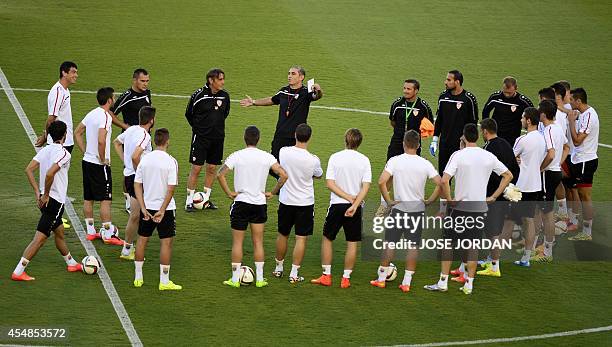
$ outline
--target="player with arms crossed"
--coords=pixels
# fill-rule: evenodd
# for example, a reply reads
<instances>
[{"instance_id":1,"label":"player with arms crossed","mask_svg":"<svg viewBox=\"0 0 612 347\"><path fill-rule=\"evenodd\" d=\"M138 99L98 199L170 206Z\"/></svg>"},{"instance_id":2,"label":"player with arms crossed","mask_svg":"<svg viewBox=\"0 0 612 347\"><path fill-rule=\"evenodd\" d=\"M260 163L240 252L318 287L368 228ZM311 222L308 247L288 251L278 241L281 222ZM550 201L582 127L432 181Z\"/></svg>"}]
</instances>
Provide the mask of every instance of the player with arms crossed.
<instances>
[{"instance_id":1,"label":"player with arms crossed","mask_svg":"<svg viewBox=\"0 0 612 347\"><path fill-rule=\"evenodd\" d=\"M110 86L98 90L96 95L99 106L88 113L75 130L75 141L84 155L82 163L84 205L84 213L87 230L87 239L91 241L100 238L107 244L123 246L123 241L118 236L118 229L111 223L112 178L110 164L110 142L112 131L112 117L109 110L114 100L113 94L114 90ZM100 201L100 215L102 226L100 233L96 232L94 225L93 208L94 201ZM83 141L84 132L86 137L86 147Z\"/></svg>"},{"instance_id":2,"label":"player with arms crossed","mask_svg":"<svg viewBox=\"0 0 612 347\"><path fill-rule=\"evenodd\" d=\"M55 239L55 244L66 262L68 272L82 271L82 265L73 259L64 240L64 227L61 218L63 214L68 182L68 172L70 165L71 154L62 146L67 135L67 126L62 121L56 120L49 124L47 131L53 142L38 152L26 168L26 174L35 194L37 205L42 214L39 221L34 238L26 248L20 260L12 274L11 279L15 281L30 281L36 279L26 274L25 269L33 258L53 231ZM34 174L35 169L39 169L39 183L37 183Z\"/></svg>"},{"instance_id":3,"label":"player with arms crossed","mask_svg":"<svg viewBox=\"0 0 612 347\"><path fill-rule=\"evenodd\" d=\"M414 130L409 130L405 133L403 142L404 154L390 158L379 178L378 185L387 205L393 206L390 216L400 215L415 218L425 218L425 205L431 203L436 197L432 195L428 200L424 201L426 183L429 178L438 186L442 180L432 164L418 155L418 149L420 145L420 134ZM405 229L393 228L385 231L385 241L397 243L401 239L408 239L415 245L419 245L421 240L422 224L419 223ZM412 278L415 273L418 253L418 248L407 250L405 272L403 280L399 287L404 292L409 292ZM386 278L389 271L389 266L394 254L394 249L385 248L382 255L381 264L378 269L378 278L369 282L375 287L384 288L386 284ZM389 180L393 180L393 200L390 196L387 186Z\"/></svg>"},{"instance_id":4,"label":"player with arms crossed","mask_svg":"<svg viewBox=\"0 0 612 347\"><path fill-rule=\"evenodd\" d=\"M294 146L296 142L294 134L298 125L307 122L308 115L311 102L319 100L323 95L321 88L316 82L312 87L312 91L309 91L307 87L303 85L306 73L303 67L299 66L292 66L289 70L287 79L289 84L280 88L276 94L270 97L255 100L248 96L240 101L242 107L279 105L279 113L274 136L271 146L271 153L278 161L280 149L286 146ZM273 172L270 173L277 178Z\"/></svg>"},{"instance_id":5,"label":"player with arms crossed","mask_svg":"<svg viewBox=\"0 0 612 347\"><path fill-rule=\"evenodd\" d=\"M347 245L344 264L344 271L341 282L341 288L350 288L350 277L356 261L358 245L362 238L362 203L368 192L371 181L371 166L368 158L357 151L363 139L362 133L356 127L346 130L345 137L345 149L330 156L328 163L326 175L327 187L331 190L330 203L323 228L323 234L321 248L321 258L323 273L319 278L311 280L311 283L326 286L332 286L331 268L333 253L333 242L342 227L343 228Z\"/></svg>"},{"instance_id":6,"label":"player with arms crossed","mask_svg":"<svg viewBox=\"0 0 612 347\"><path fill-rule=\"evenodd\" d=\"M120 258L126 260L134 260L135 250L132 246L137 234L140 216L140 207L135 194L134 185L135 173L142 156L152 150L150 131L154 127L156 109L150 106L143 106L139 112L139 125L132 126L118 136L113 142L115 150L124 163L124 185L131 199L130 205L135 207L130 211L130 215L125 230L125 238Z\"/></svg>"},{"instance_id":7,"label":"player with arms crossed","mask_svg":"<svg viewBox=\"0 0 612 347\"><path fill-rule=\"evenodd\" d=\"M263 243L264 227L267 220L267 207L266 200L277 194L287 179L287 174L272 155L261 150L256 147L260 137L259 129L253 125L245 128L244 137L246 148L233 153L226 159L217 176L221 187L229 198L233 200L230 210L230 220L232 232L232 249L231 258L232 274L231 278L223 282L226 285L237 288L241 286L239 279L243 253L243 242L246 229L250 225L253 243L253 255L256 268L256 287L263 287L269 284L263 277L264 269L264 250ZM270 169L278 175L279 179L271 192L265 192L267 176ZM234 170L234 191L230 190L225 176L230 170Z\"/></svg>"},{"instance_id":8,"label":"player with arms crossed","mask_svg":"<svg viewBox=\"0 0 612 347\"><path fill-rule=\"evenodd\" d=\"M230 111L230 95L224 90L225 76L223 70L215 68L207 72L205 85L193 93L186 109L185 115L192 129L192 135L190 157L191 169L187 184L187 195L185 207L186 212L194 212L193 199L197 185L197 180L203 166L206 162L206 170L204 186L204 208L214 210L218 208L210 201L211 190L216 174L217 165L220 165L223 157L223 152L225 132L225 120L228 116Z\"/></svg>"},{"instance_id":9,"label":"player with arms crossed","mask_svg":"<svg viewBox=\"0 0 612 347\"><path fill-rule=\"evenodd\" d=\"M167 153L170 135L166 128L157 129L154 135L155 150L144 156L137 167L134 182L134 188L140 209L140 217L135 257L135 274L134 287L141 287L144 283L142 270L145 257L145 250L149 239L156 228L160 241L160 280L158 290L181 290L182 286L176 284L169 280L169 275L173 241L176 231L175 213L176 207L173 195L178 182L178 165L176 159Z\"/></svg>"},{"instance_id":10,"label":"player with arms crossed","mask_svg":"<svg viewBox=\"0 0 612 347\"><path fill-rule=\"evenodd\" d=\"M279 155L281 165L288 175L288 179L281 189L279 195L278 224L278 233L276 241L276 267L272 276L279 278L283 275L283 265L287 249L288 238L292 228L295 226L296 241L294 246L291 271L289 278L289 283L298 283L304 281L304 277L297 275L305 253L308 237L313 234L314 220L314 195L313 178L321 178L323 174L319 158L307 151L308 143L312 134L312 128L306 124L302 123L296 129L296 146L281 148Z\"/></svg>"}]
</instances>

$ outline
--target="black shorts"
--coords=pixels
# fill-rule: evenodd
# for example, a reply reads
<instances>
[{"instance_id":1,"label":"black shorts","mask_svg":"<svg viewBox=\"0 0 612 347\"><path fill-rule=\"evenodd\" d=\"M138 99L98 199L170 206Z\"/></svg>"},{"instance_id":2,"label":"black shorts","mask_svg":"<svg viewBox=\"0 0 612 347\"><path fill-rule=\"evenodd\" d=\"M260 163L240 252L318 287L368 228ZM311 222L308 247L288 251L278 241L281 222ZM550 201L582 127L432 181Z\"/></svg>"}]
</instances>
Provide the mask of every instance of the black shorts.
<instances>
[{"instance_id":1,"label":"black shorts","mask_svg":"<svg viewBox=\"0 0 612 347\"><path fill-rule=\"evenodd\" d=\"M138 235L145 237L149 237L152 236L154 230L157 228L158 235L160 239L174 237L176 233L175 210L166 210L165 214L160 223L155 223L152 218L146 221L143 218L144 215L140 211L140 218L138 231ZM146 210L152 215L158 212L155 210Z\"/></svg>"},{"instance_id":2,"label":"black shorts","mask_svg":"<svg viewBox=\"0 0 612 347\"><path fill-rule=\"evenodd\" d=\"M394 227L389 229L385 229L385 241L392 242L397 242L401 240L406 240L413 243L413 244L420 245L422 234L422 230L423 222L420 220L425 217L424 212L406 212L393 208L388 216L392 218L396 221L400 218L399 224L394 221ZM415 219L419 217L420 219Z\"/></svg>"},{"instance_id":3,"label":"black shorts","mask_svg":"<svg viewBox=\"0 0 612 347\"><path fill-rule=\"evenodd\" d=\"M580 163L571 163L570 169L571 173L575 180L575 187L578 188L592 187L594 175L598 167L598 158L592 160Z\"/></svg>"},{"instance_id":4,"label":"black shorts","mask_svg":"<svg viewBox=\"0 0 612 347\"><path fill-rule=\"evenodd\" d=\"M62 218L64 211L64 204L61 203L50 197L49 196L48 205L40 209L41 213L41 216L39 220L38 225L36 230L43 233L48 237L50 236L50 233L63 224Z\"/></svg>"},{"instance_id":5,"label":"black shorts","mask_svg":"<svg viewBox=\"0 0 612 347\"><path fill-rule=\"evenodd\" d=\"M64 146L64 149L70 153L72 153L73 149L74 149L74 145L69 145L71 146Z\"/></svg>"},{"instance_id":6,"label":"black shorts","mask_svg":"<svg viewBox=\"0 0 612 347\"><path fill-rule=\"evenodd\" d=\"M536 192L522 192L522 197L520 201L511 203L511 212L510 210L511 219L518 223L524 218L534 218L536 209L539 201L541 201L542 196L541 191Z\"/></svg>"},{"instance_id":7,"label":"black shorts","mask_svg":"<svg viewBox=\"0 0 612 347\"><path fill-rule=\"evenodd\" d=\"M486 224L487 212L471 212L454 209L449 209L449 214L447 215L453 219L453 228L444 228L443 232L443 236L445 239L458 240L468 239L470 240L481 239L484 231L486 228Z\"/></svg>"},{"instance_id":8,"label":"black shorts","mask_svg":"<svg viewBox=\"0 0 612 347\"><path fill-rule=\"evenodd\" d=\"M280 150L282 147L286 147L295 146L296 142L295 138L274 138L271 144L271 153L278 161L279 159L279 154Z\"/></svg>"},{"instance_id":9,"label":"black shorts","mask_svg":"<svg viewBox=\"0 0 612 347\"><path fill-rule=\"evenodd\" d=\"M508 217L510 209L510 203L504 199L505 200L498 200L493 203L488 205L488 209L485 224L485 233L486 237L490 239L501 234L503 227L505 221Z\"/></svg>"},{"instance_id":10,"label":"black shorts","mask_svg":"<svg viewBox=\"0 0 612 347\"><path fill-rule=\"evenodd\" d=\"M562 179L563 186L570 189L575 187L575 180L572 176L572 174L570 168L572 164L571 165L571 160L570 155L568 155L563 163L561 163Z\"/></svg>"},{"instance_id":11,"label":"black shorts","mask_svg":"<svg viewBox=\"0 0 612 347\"><path fill-rule=\"evenodd\" d=\"M129 194L132 198L136 199L135 191L134 186L135 174L128 176L124 176L124 180L125 192Z\"/></svg>"},{"instance_id":12,"label":"black shorts","mask_svg":"<svg viewBox=\"0 0 612 347\"><path fill-rule=\"evenodd\" d=\"M453 147L441 146L439 147L438 156L438 169L440 176L443 176L444 170L449 160L451 155L458 150L459 150L459 147Z\"/></svg>"},{"instance_id":13,"label":"black shorts","mask_svg":"<svg viewBox=\"0 0 612 347\"><path fill-rule=\"evenodd\" d=\"M392 140L388 147L387 154L387 161L391 158L395 156L400 155L405 153L402 142L397 142L394 140ZM421 152L421 148L420 146L417 150L417 155L419 155L420 157Z\"/></svg>"},{"instance_id":14,"label":"black shorts","mask_svg":"<svg viewBox=\"0 0 612 347\"><path fill-rule=\"evenodd\" d=\"M279 203L278 216L278 232L285 236L289 235L293 226L295 226L295 234L299 236L308 236L313 234L314 222L314 205L300 206L286 205L282 203Z\"/></svg>"},{"instance_id":15,"label":"black shorts","mask_svg":"<svg viewBox=\"0 0 612 347\"><path fill-rule=\"evenodd\" d=\"M541 173L542 181L544 189L541 193L541 200L539 204L541 209L544 213L548 213L554 211L554 202L556 195L556 189L561 182L562 178L561 171L551 171L547 170Z\"/></svg>"},{"instance_id":16,"label":"black shorts","mask_svg":"<svg viewBox=\"0 0 612 347\"><path fill-rule=\"evenodd\" d=\"M84 200L89 201L95 201L112 200L112 175L110 166L95 164L82 160L83 186L83 192Z\"/></svg>"},{"instance_id":17,"label":"black shorts","mask_svg":"<svg viewBox=\"0 0 612 347\"><path fill-rule=\"evenodd\" d=\"M247 228L249 223L254 224L264 224L267 220L267 204L257 205L239 201L234 201L230 208L230 223L233 230L245 231Z\"/></svg>"},{"instance_id":18,"label":"black shorts","mask_svg":"<svg viewBox=\"0 0 612 347\"><path fill-rule=\"evenodd\" d=\"M323 228L323 235L331 241L335 240L340 228L344 228L345 238L346 241L354 242L358 242L362 240L362 207L360 206L352 217L345 217L345 211L352 205L347 203L342 203L340 204L333 204L329 206Z\"/></svg>"},{"instance_id":19,"label":"black shorts","mask_svg":"<svg viewBox=\"0 0 612 347\"><path fill-rule=\"evenodd\" d=\"M214 139L210 139L192 132L191 148L189 162L194 165L201 166L205 163L215 165L220 165L223 157L224 138Z\"/></svg>"}]
</instances>

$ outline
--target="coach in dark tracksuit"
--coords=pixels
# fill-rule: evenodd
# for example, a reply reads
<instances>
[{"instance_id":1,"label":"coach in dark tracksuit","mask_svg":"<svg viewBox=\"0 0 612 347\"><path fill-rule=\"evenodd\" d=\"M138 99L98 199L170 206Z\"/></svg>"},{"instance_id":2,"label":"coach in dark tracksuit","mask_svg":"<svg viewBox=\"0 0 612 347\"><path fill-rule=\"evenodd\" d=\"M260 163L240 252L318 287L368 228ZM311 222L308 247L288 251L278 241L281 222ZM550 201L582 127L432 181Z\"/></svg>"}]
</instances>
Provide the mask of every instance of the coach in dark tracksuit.
<instances>
[{"instance_id":1,"label":"coach in dark tracksuit","mask_svg":"<svg viewBox=\"0 0 612 347\"><path fill-rule=\"evenodd\" d=\"M489 118L490 111L494 111L491 118L496 121L497 127L497 136L506 140L512 146L521 133L522 127L521 120L523 112L527 107L533 107L532 101L527 97L517 91L517 82L515 78L509 76L503 79L502 89L492 93L483 107L482 118L484 119Z\"/></svg>"},{"instance_id":2,"label":"coach in dark tracksuit","mask_svg":"<svg viewBox=\"0 0 612 347\"><path fill-rule=\"evenodd\" d=\"M430 146L430 152L434 157L439 146L439 153L438 168L440 175L442 175L451 155L460 148L460 140L463 131L464 125L469 123L476 124L478 121L478 109L476 96L462 88L463 76L458 70L452 70L447 75L445 83L446 89L439 97L437 115L435 120L434 137Z\"/></svg>"},{"instance_id":3,"label":"coach in dark tracksuit","mask_svg":"<svg viewBox=\"0 0 612 347\"><path fill-rule=\"evenodd\" d=\"M387 156L387 160L394 156L400 155L404 153L403 143L405 131L414 130L420 134L420 126L423 118L427 118L433 123L433 117L431 109L426 101L417 96L420 88L420 83L416 80L412 79L404 80L403 92L403 96L399 97L392 103L389 114L389 119L394 130L388 149ZM416 154L421 155L420 145Z\"/></svg>"}]
</instances>

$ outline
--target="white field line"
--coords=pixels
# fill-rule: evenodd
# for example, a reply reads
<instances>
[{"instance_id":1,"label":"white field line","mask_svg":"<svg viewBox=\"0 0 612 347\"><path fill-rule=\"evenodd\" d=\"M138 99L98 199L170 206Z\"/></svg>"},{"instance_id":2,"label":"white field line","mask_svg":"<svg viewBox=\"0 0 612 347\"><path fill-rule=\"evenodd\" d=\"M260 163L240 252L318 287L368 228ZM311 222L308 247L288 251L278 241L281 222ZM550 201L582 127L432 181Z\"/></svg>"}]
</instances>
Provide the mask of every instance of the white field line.
<instances>
[{"instance_id":1,"label":"white field line","mask_svg":"<svg viewBox=\"0 0 612 347\"><path fill-rule=\"evenodd\" d=\"M384 112L367 110L352 108L338 107L334 106L312 105L311 104L311 108L349 112L362 113L378 115L388 115L388 112ZM166 94L160 94L152 93L152 96L161 97L180 98L187 99L191 96L182 95ZM26 88L11 88L15 91L34 92L50 92L46 89ZM79 90L70 90L71 93L91 94L95 94L97 91ZM599 143L599 146L602 147L612 149L612 145L607 144ZM240 102L237 100L232 100L232 102Z\"/></svg>"},{"instance_id":2,"label":"white field line","mask_svg":"<svg viewBox=\"0 0 612 347\"><path fill-rule=\"evenodd\" d=\"M400 345L398 346L413 347L430 347L447 346L466 345L491 344L513 342L531 340L547 339L550 338L572 336L576 335L610 331L612 330L612 325L608 326L578 330L568 331L538 335L523 336L519 337L500 338L464 341L447 342L429 343L422 344Z\"/></svg>"},{"instance_id":3,"label":"white field line","mask_svg":"<svg viewBox=\"0 0 612 347\"><path fill-rule=\"evenodd\" d=\"M100 262L101 266L98 273L99 277L117 315L127 335L132 346L142 346L142 343L116 290L107 271L106 271L101 258L92 243L86 239L85 232L77 214L70 200L67 200L65 204L65 210L80 241L88 255L95 256ZM21 105L15 95L2 69L0 67L0 83L22 124L25 131L34 147L37 137ZM33 148L38 151L36 147Z\"/></svg>"}]
</instances>

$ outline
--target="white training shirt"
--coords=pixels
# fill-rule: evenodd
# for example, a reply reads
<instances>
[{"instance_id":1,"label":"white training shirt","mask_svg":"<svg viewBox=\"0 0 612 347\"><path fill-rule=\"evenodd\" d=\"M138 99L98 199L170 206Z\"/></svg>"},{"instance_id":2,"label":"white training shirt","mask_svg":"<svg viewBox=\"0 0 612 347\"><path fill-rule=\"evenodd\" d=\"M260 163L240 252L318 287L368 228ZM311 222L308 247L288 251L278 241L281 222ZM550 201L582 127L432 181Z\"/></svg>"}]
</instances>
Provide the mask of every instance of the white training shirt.
<instances>
[{"instance_id":1,"label":"white training shirt","mask_svg":"<svg viewBox=\"0 0 612 347\"><path fill-rule=\"evenodd\" d=\"M315 200L314 196L313 177L321 177L323 172L319 158L315 155L311 154L308 150L293 146L281 148L279 154L279 162L288 175L288 180L281 188L278 201L286 205L299 206L306 206L313 205Z\"/></svg>"},{"instance_id":2,"label":"white training shirt","mask_svg":"<svg viewBox=\"0 0 612 347\"><path fill-rule=\"evenodd\" d=\"M454 193L454 197L455 201L474 202L478 203L458 205L457 209L465 211L476 212L486 212L488 209L486 202L488 181L492 172L500 175L508 170L506 166L498 160L494 154L479 147L467 147L452 154L443 172L456 179Z\"/></svg>"},{"instance_id":3,"label":"white training shirt","mask_svg":"<svg viewBox=\"0 0 612 347\"><path fill-rule=\"evenodd\" d=\"M545 170L550 171L561 171L561 159L563 150L563 146L567 143L567 138L565 134L562 130L560 126L555 122L545 127L543 131L543 135L545 139L546 151L550 150L551 148L555 150L555 154L554 158L551 163L547 166Z\"/></svg>"},{"instance_id":4,"label":"white training shirt","mask_svg":"<svg viewBox=\"0 0 612 347\"><path fill-rule=\"evenodd\" d=\"M68 173L70 166L71 154L59 144L55 143L43 147L32 159L39 163L39 189L41 194L44 194L46 174L49 169L55 164L59 164L60 170L55 174L49 195L49 196L60 203L65 203L68 184Z\"/></svg>"},{"instance_id":5,"label":"white training shirt","mask_svg":"<svg viewBox=\"0 0 612 347\"><path fill-rule=\"evenodd\" d=\"M546 154L546 144L543 135L537 131L531 131L526 134L519 137L515 142L513 149L515 156L521 158L519 177L516 186L523 192L537 192L542 190L542 185L540 171L541 164Z\"/></svg>"},{"instance_id":6,"label":"white training shirt","mask_svg":"<svg viewBox=\"0 0 612 347\"><path fill-rule=\"evenodd\" d=\"M579 134L582 133L586 133L587 135L581 145L575 147L571 157L571 162L575 164L593 160L598 158L597 153L599 133L599 120L597 112L590 106L584 113L580 114L577 120L576 132Z\"/></svg>"},{"instance_id":7,"label":"white training shirt","mask_svg":"<svg viewBox=\"0 0 612 347\"><path fill-rule=\"evenodd\" d=\"M266 183L270 168L277 162L276 158L271 154L254 147L247 147L247 148L234 152L225 160L224 164L230 169L234 170L234 191L238 193L234 201L238 201L256 205L266 205L266 200L265 193Z\"/></svg>"},{"instance_id":8,"label":"white training shirt","mask_svg":"<svg viewBox=\"0 0 612 347\"><path fill-rule=\"evenodd\" d=\"M178 182L178 164L174 157L163 151L159 150L155 150L143 156L136 170L135 182L142 183L144 194L144 201L146 209L159 211L166 197L168 190L168 186L171 185L177 186ZM176 210L176 205L173 197L165 210Z\"/></svg>"},{"instance_id":9,"label":"white training shirt","mask_svg":"<svg viewBox=\"0 0 612 347\"><path fill-rule=\"evenodd\" d=\"M49 92L47 101L48 105L48 114L57 117L56 120L60 120L66 124L67 128L66 138L63 145L66 146L70 146L74 145L73 134L73 124L70 100L70 91L62 86L58 80L54 85ZM53 144L53 140L49 134L47 137L47 144Z\"/></svg>"},{"instance_id":10,"label":"white training shirt","mask_svg":"<svg viewBox=\"0 0 612 347\"><path fill-rule=\"evenodd\" d=\"M151 144L151 137L148 131L139 125L135 125L130 127L124 132L119 135L116 140L123 144L124 164L124 168L123 172L124 176L129 176L135 174L132 161L132 156L137 147L144 149L143 155L152 151Z\"/></svg>"},{"instance_id":11,"label":"white training shirt","mask_svg":"<svg viewBox=\"0 0 612 347\"><path fill-rule=\"evenodd\" d=\"M99 129L106 129L107 131L106 135L105 158L106 159L110 160L110 142L112 130L112 116L99 106L88 113L81 122L86 128L86 151L82 160L92 163L102 165L103 163L103 159L99 158L98 145L98 133Z\"/></svg>"},{"instance_id":12,"label":"white training shirt","mask_svg":"<svg viewBox=\"0 0 612 347\"><path fill-rule=\"evenodd\" d=\"M386 165L384 170L393 176L393 186L394 200L402 202L393 207L405 212L419 212L425 210L424 199L426 180L438 176L438 172L429 161L417 155L413 155L405 153L400 155L390 158Z\"/></svg>"},{"instance_id":13,"label":"white training shirt","mask_svg":"<svg viewBox=\"0 0 612 347\"><path fill-rule=\"evenodd\" d=\"M354 150L346 149L332 154L329 159L326 174L326 179L334 180L336 184L341 190L350 195L357 196L361 189L362 183L371 183L371 167L369 159L364 155ZM350 202L342 198L331 192L330 197L330 204L345 204Z\"/></svg>"}]
</instances>

